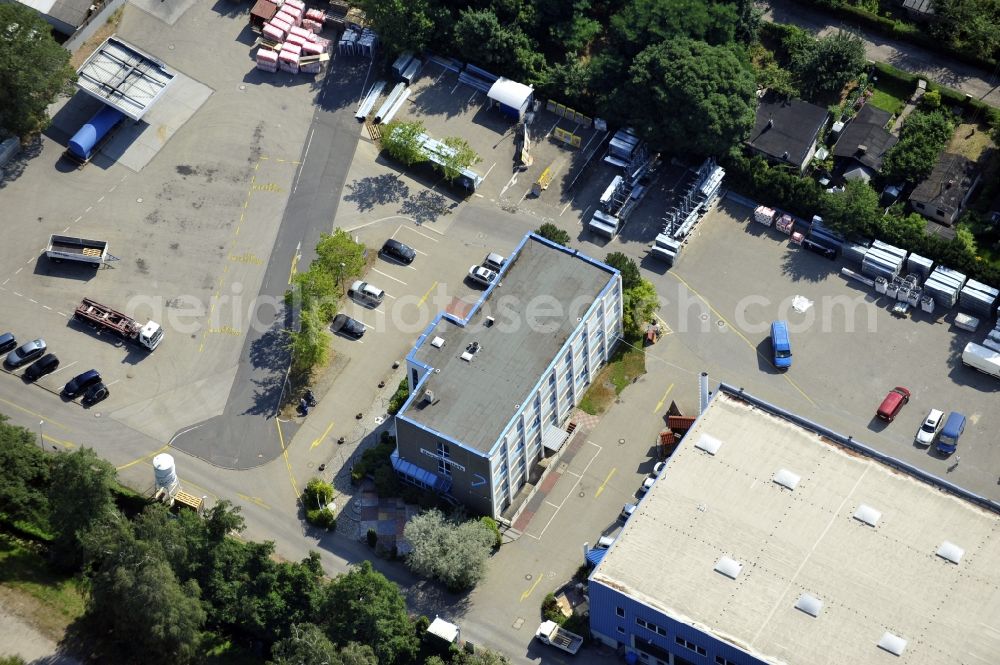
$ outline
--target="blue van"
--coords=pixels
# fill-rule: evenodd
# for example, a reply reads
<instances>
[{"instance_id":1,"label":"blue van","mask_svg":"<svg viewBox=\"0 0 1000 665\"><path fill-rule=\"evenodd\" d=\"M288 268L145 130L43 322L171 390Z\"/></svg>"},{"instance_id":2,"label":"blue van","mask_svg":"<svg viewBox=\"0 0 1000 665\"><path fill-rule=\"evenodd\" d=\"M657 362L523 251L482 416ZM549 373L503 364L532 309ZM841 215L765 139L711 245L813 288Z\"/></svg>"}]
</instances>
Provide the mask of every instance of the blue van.
<instances>
[{"instance_id":1,"label":"blue van","mask_svg":"<svg viewBox=\"0 0 1000 665\"><path fill-rule=\"evenodd\" d=\"M946 454L954 453L957 449L958 441L964 430L966 422L966 418L963 414L956 412L950 412L944 426L940 432L936 448L939 453Z\"/></svg>"},{"instance_id":2,"label":"blue van","mask_svg":"<svg viewBox=\"0 0 1000 665\"><path fill-rule=\"evenodd\" d=\"M771 338L773 353L773 363L776 368L781 369L786 369L790 367L792 363L792 355L789 338L787 321L774 321L771 325Z\"/></svg>"}]
</instances>

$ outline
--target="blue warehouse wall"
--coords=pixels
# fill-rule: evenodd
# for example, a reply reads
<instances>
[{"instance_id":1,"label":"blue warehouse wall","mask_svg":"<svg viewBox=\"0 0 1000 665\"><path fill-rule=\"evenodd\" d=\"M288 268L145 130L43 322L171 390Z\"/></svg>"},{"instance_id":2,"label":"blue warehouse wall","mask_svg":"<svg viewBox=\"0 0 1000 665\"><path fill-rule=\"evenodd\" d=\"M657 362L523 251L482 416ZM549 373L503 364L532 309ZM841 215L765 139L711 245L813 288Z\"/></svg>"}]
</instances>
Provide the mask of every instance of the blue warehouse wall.
<instances>
[{"instance_id":1,"label":"blue warehouse wall","mask_svg":"<svg viewBox=\"0 0 1000 665\"><path fill-rule=\"evenodd\" d=\"M766 663L729 644L686 624L681 623L621 592L591 579L589 586L590 614L590 627L594 637L612 646L615 642L640 655L639 662L654 665L659 661L673 665L766 665Z\"/></svg>"}]
</instances>

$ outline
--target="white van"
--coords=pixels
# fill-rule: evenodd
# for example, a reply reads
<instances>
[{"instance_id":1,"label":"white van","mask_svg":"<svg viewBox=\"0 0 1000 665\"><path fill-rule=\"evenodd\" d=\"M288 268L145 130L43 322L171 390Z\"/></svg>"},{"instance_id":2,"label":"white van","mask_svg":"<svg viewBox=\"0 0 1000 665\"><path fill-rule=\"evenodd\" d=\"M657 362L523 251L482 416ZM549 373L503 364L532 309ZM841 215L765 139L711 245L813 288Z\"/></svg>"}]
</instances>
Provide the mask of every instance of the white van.
<instances>
[{"instance_id":1,"label":"white van","mask_svg":"<svg viewBox=\"0 0 1000 665\"><path fill-rule=\"evenodd\" d=\"M364 281L359 280L353 282L348 292L349 296L367 306L374 307L380 304L384 298L384 291Z\"/></svg>"},{"instance_id":2,"label":"white van","mask_svg":"<svg viewBox=\"0 0 1000 665\"><path fill-rule=\"evenodd\" d=\"M966 365L996 378L1000 378L1000 353L993 351L986 347L970 342L965 346L962 356L962 361Z\"/></svg>"}]
</instances>

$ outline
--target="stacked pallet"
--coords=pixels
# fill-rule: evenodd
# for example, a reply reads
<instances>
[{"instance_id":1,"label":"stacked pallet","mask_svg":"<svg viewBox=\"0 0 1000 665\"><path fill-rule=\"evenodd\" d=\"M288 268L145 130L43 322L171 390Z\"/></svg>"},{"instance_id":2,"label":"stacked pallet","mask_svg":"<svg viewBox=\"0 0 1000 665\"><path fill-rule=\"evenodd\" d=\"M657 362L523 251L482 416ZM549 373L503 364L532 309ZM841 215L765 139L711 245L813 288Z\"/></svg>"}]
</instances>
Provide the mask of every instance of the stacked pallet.
<instances>
[{"instance_id":1,"label":"stacked pallet","mask_svg":"<svg viewBox=\"0 0 1000 665\"><path fill-rule=\"evenodd\" d=\"M958 301L959 294L967 279L966 275L942 266L937 266L924 284L924 291L939 305L947 309L953 308Z\"/></svg>"},{"instance_id":2,"label":"stacked pallet","mask_svg":"<svg viewBox=\"0 0 1000 665\"><path fill-rule=\"evenodd\" d=\"M982 341L982 345L994 351L1000 352L1000 320L998 320L993 329L987 333L986 338ZM1000 308L998 308L997 313L998 317L1000 317Z\"/></svg>"},{"instance_id":3,"label":"stacked pallet","mask_svg":"<svg viewBox=\"0 0 1000 665\"><path fill-rule=\"evenodd\" d=\"M933 265L933 261L929 259L916 254L910 254L907 260L907 271L912 274L919 274L921 278L926 280L931 273Z\"/></svg>"},{"instance_id":4,"label":"stacked pallet","mask_svg":"<svg viewBox=\"0 0 1000 665\"><path fill-rule=\"evenodd\" d=\"M862 262L862 273L873 278L881 276L888 280L899 275L906 257L906 251L876 240L866 252Z\"/></svg>"},{"instance_id":5,"label":"stacked pallet","mask_svg":"<svg viewBox=\"0 0 1000 665\"><path fill-rule=\"evenodd\" d=\"M300 45L290 42L284 42L278 55L279 70L295 74L299 73L299 67L302 49Z\"/></svg>"},{"instance_id":6,"label":"stacked pallet","mask_svg":"<svg viewBox=\"0 0 1000 665\"><path fill-rule=\"evenodd\" d=\"M985 318L989 317L1000 295L1000 291L987 285L974 280L968 280L960 291L959 302L961 306Z\"/></svg>"},{"instance_id":7,"label":"stacked pallet","mask_svg":"<svg viewBox=\"0 0 1000 665\"><path fill-rule=\"evenodd\" d=\"M265 49L259 49L256 56L257 68L266 71L274 73L278 68L278 54L277 52Z\"/></svg>"},{"instance_id":8,"label":"stacked pallet","mask_svg":"<svg viewBox=\"0 0 1000 665\"><path fill-rule=\"evenodd\" d=\"M316 22L322 25L325 21L326 17L325 13L321 10L312 8L306 10L304 17L304 20L310 20L308 21Z\"/></svg>"},{"instance_id":9,"label":"stacked pallet","mask_svg":"<svg viewBox=\"0 0 1000 665\"><path fill-rule=\"evenodd\" d=\"M868 250L869 246L846 241L841 244L841 251L846 260L856 264L860 265L863 261Z\"/></svg>"}]
</instances>

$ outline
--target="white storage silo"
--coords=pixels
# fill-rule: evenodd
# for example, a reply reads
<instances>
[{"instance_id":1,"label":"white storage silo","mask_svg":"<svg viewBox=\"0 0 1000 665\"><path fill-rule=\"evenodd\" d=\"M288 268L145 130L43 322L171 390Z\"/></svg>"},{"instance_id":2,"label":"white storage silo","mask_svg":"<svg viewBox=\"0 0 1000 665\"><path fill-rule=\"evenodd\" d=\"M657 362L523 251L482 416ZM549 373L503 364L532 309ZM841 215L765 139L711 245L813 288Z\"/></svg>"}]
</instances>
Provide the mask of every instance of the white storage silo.
<instances>
[{"instance_id":1,"label":"white storage silo","mask_svg":"<svg viewBox=\"0 0 1000 665\"><path fill-rule=\"evenodd\" d=\"M170 454L164 453L154 456L153 461L156 489L162 489L169 494L173 493L177 486L178 482L175 467L174 459Z\"/></svg>"}]
</instances>

